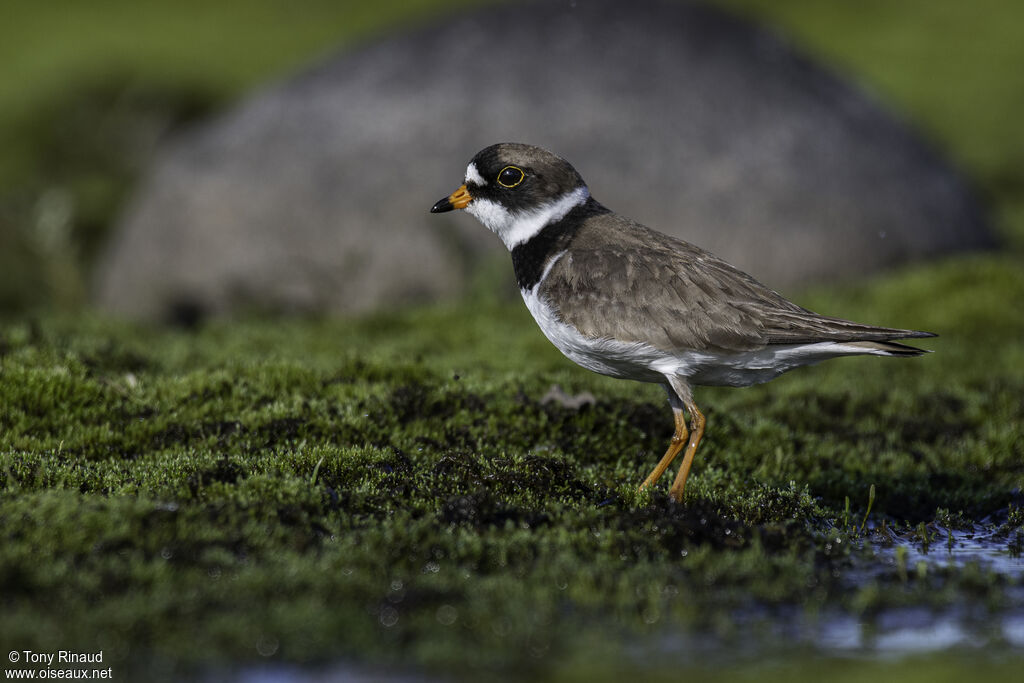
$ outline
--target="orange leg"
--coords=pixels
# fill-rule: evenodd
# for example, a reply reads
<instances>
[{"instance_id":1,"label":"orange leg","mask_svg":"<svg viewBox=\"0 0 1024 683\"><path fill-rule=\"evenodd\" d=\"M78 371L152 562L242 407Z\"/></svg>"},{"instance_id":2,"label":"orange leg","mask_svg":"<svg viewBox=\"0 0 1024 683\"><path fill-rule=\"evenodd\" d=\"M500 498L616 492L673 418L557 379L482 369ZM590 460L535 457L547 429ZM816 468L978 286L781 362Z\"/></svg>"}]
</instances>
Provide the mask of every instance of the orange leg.
<instances>
[{"instance_id":1,"label":"orange leg","mask_svg":"<svg viewBox=\"0 0 1024 683\"><path fill-rule=\"evenodd\" d=\"M641 491L657 482L687 442L688 432L682 408L673 407L675 430L668 449L655 468L640 486L637 491Z\"/></svg>"},{"instance_id":2,"label":"orange leg","mask_svg":"<svg viewBox=\"0 0 1024 683\"><path fill-rule=\"evenodd\" d=\"M691 417L691 431L683 462L670 491L670 496L677 502L683 501L685 485L697 450L704 433L706 420L690 397L685 397L686 407Z\"/></svg>"}]
</instances>

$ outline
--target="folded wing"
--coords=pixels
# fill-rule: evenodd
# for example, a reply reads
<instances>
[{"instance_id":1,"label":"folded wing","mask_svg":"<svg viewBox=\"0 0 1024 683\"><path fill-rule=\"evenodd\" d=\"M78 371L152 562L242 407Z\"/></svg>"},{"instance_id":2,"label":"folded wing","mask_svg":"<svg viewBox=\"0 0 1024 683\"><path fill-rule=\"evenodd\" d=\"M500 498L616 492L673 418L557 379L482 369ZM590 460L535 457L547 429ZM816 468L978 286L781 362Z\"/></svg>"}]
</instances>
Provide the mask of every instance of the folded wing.
<instances>
[{"instance_id":1,"label":"folded wing","mask_svg":"<svg viewBox=\"0 0 1024 683\"><path fill-rule=\"evenodd\" d=\"M866 347L899 355L917 354L920 350L891 341L896 339L935 336L928 332L872 326L818 314L794 304L745 273L700 248L649 229L620 217L613 239L581 230L568 250L554 263L540 287L540 294L560 303L559 315L589 337L644 342L673 353L694 350L745 352L777 344L803 344L831 341L853 342Z\"/></svg>"}]
</instances>

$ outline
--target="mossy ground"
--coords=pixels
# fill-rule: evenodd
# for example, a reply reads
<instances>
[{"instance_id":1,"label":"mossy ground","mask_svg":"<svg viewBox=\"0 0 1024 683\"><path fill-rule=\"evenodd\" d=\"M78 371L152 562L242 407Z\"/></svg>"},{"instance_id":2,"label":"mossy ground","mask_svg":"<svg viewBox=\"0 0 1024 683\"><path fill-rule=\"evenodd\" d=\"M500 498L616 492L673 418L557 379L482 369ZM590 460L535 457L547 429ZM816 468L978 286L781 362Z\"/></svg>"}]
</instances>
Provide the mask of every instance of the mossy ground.
<instances>
[{"instance_id":1,"label":"mossy ground","mask_svg":"<svg viewBox=\"0 0 1024 683\"><path fill-rule=\"evenodd\" d=\"M10 650L103 649L117 678L175 676L267 663L390 665L465 679L484 671L572 680L642 678L821 680L953 680L1008 677L1020 666L1019 652L1001 645L997 624L1024 609L1021 571L1024 462L1024 179L1019 162L1019 68L1024 43L999 37L1019 25L1017 4L876 2L853 13L835 3L727 1L772 16L806 44L875 87L964 166L993 211L1007 249L908 268L859 286L800 293L799 303L837 316L939 332L921 344L936 352L918 359L843 359L790 374L760 388L699 390L710 428L681 507L668 502L664 485L642 497L634 489L665 448L672 420L659 388L593 376L567 362L545 341L519 302L476 295L462 304L348 320L243 320L212 322L194 332L132 325L80 313L23 313L31 303L69 307L81 300L89 257L140 162L139 145L171 122L201 113L334 41L385 24L402 4L309 3L283 27L276 3L247 3L245 30L237 30L237 7L103 4L107 12L18 1L0 27L4 76L1 80L0 307L16 311L0 329L0 644ZM836 659L816 648L815 632L843 614L872 625L905 608L952 616L990 641L983 649L895 660ZM950 531L981 536L1003 563L965 560L945 546ZM539 402L555 382L571 393L590 391L598 401L578 410ZM25 47L44 34L55 48L47 52Z\"/></svg>"},{"instance_id":2,"label":"mossy ground","mask_svg":"<svg viewBox=\"0 0 1024 683\"><path fill-rule=\"evenodd\" d=\"M165 661L184 667L259 660L395 662L447 673L514 670L561 676L587 667L589 647L618 658L650 653L653 675L687 659L697 634L745 641L780 624L840 613L866 619L896 607L967 610L987 620L1022 607L1020 574L948 559L942 539L949 526L985 531L1007 554L1020 547L1024 388L1024 269L1018 254L965 257L896 274L859 289L810 293L802 300L834 314L935 330L943 336L926 343L936 353L917 359L847 359L792 373L760 388L700 390L710 427L683 506L669 502L664 487L639 497L635 487L660 455L671 428L670 411L657 387L605 379L574 367L549 346L517 303L486 301L360 319L216 322L193 332L143 327L78 316L11 323L1 335L0 582L4 587L0 642L22 649L104 649L118 667ZM596 395L597 402L577 410L539 401L552 384ZM901 566L885 548L904 545L918 550L932 542L926 566ZM877 494L862 532L871 485Z\"/></svg>"}]
</instances>

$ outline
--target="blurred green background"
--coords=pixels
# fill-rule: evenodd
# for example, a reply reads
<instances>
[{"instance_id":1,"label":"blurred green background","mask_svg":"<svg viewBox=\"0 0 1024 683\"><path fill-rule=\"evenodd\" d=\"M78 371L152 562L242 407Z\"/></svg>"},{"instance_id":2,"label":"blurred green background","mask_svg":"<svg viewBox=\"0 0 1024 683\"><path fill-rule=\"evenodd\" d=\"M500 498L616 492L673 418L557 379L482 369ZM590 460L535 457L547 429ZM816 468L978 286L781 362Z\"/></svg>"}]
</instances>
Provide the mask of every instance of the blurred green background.
<instances>
[{"instance_id":1,"label":"blurred green background","mask_svg":"<svg viewBox=\"0 0 1024 683\"><path fill-rule=\"evenodd\" d=\"M41 308L78 309L87 299L90 264L125 199L163 136L233 103L266 81L284 76L332 50L481 3L468 0L354 1L226 0L134 3L122 0L72 1L5 0L0 11L0 248L0 311L15 312ZM798 45L878 96L888 107L920 130L965 172L991 210L999 231L1013 244L1024 242L1024 133L1018 121L1024 108L1024 7L1012 0L949 1L717 0L719 4L772 25Z\"/></svg>"},{"instance_id":2,"label":"blurred green background","mask_svg":"<svg viewBox=\"0 0 1024 683\"><path fill-rule=\"evenodd\" d=\"M119 209L163 136L231 104L262 83L279 78L344 45L472 4L455 0L303 1L266 0L164 1L138 3L119 0L34 2L30 0L5 0L0 8L0 193L0 312L48 307L74 311L87 301L89 266Z\"/></svg>"}]
</instances>

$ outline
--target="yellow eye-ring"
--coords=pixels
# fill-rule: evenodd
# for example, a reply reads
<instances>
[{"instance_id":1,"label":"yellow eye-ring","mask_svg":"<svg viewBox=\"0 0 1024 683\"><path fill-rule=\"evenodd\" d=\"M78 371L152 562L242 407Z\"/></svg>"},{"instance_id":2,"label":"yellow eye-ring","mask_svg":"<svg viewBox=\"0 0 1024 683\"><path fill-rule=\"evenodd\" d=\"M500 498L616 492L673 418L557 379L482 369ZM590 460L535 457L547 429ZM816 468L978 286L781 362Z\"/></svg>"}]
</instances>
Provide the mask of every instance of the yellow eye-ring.
<instances>
[{"instance_id":1,"label":"yellow eye-ring","mask_svg":"<svg viewBox=\"0 0 1024 683\"><path fill-rule=\"evenodd\" d=\"M513 188L522 182L525 178L525 174L520 168L513 166L506 166L498 173L497 182L504 187L509 188Z\"/></svg>"}]
</instances>

